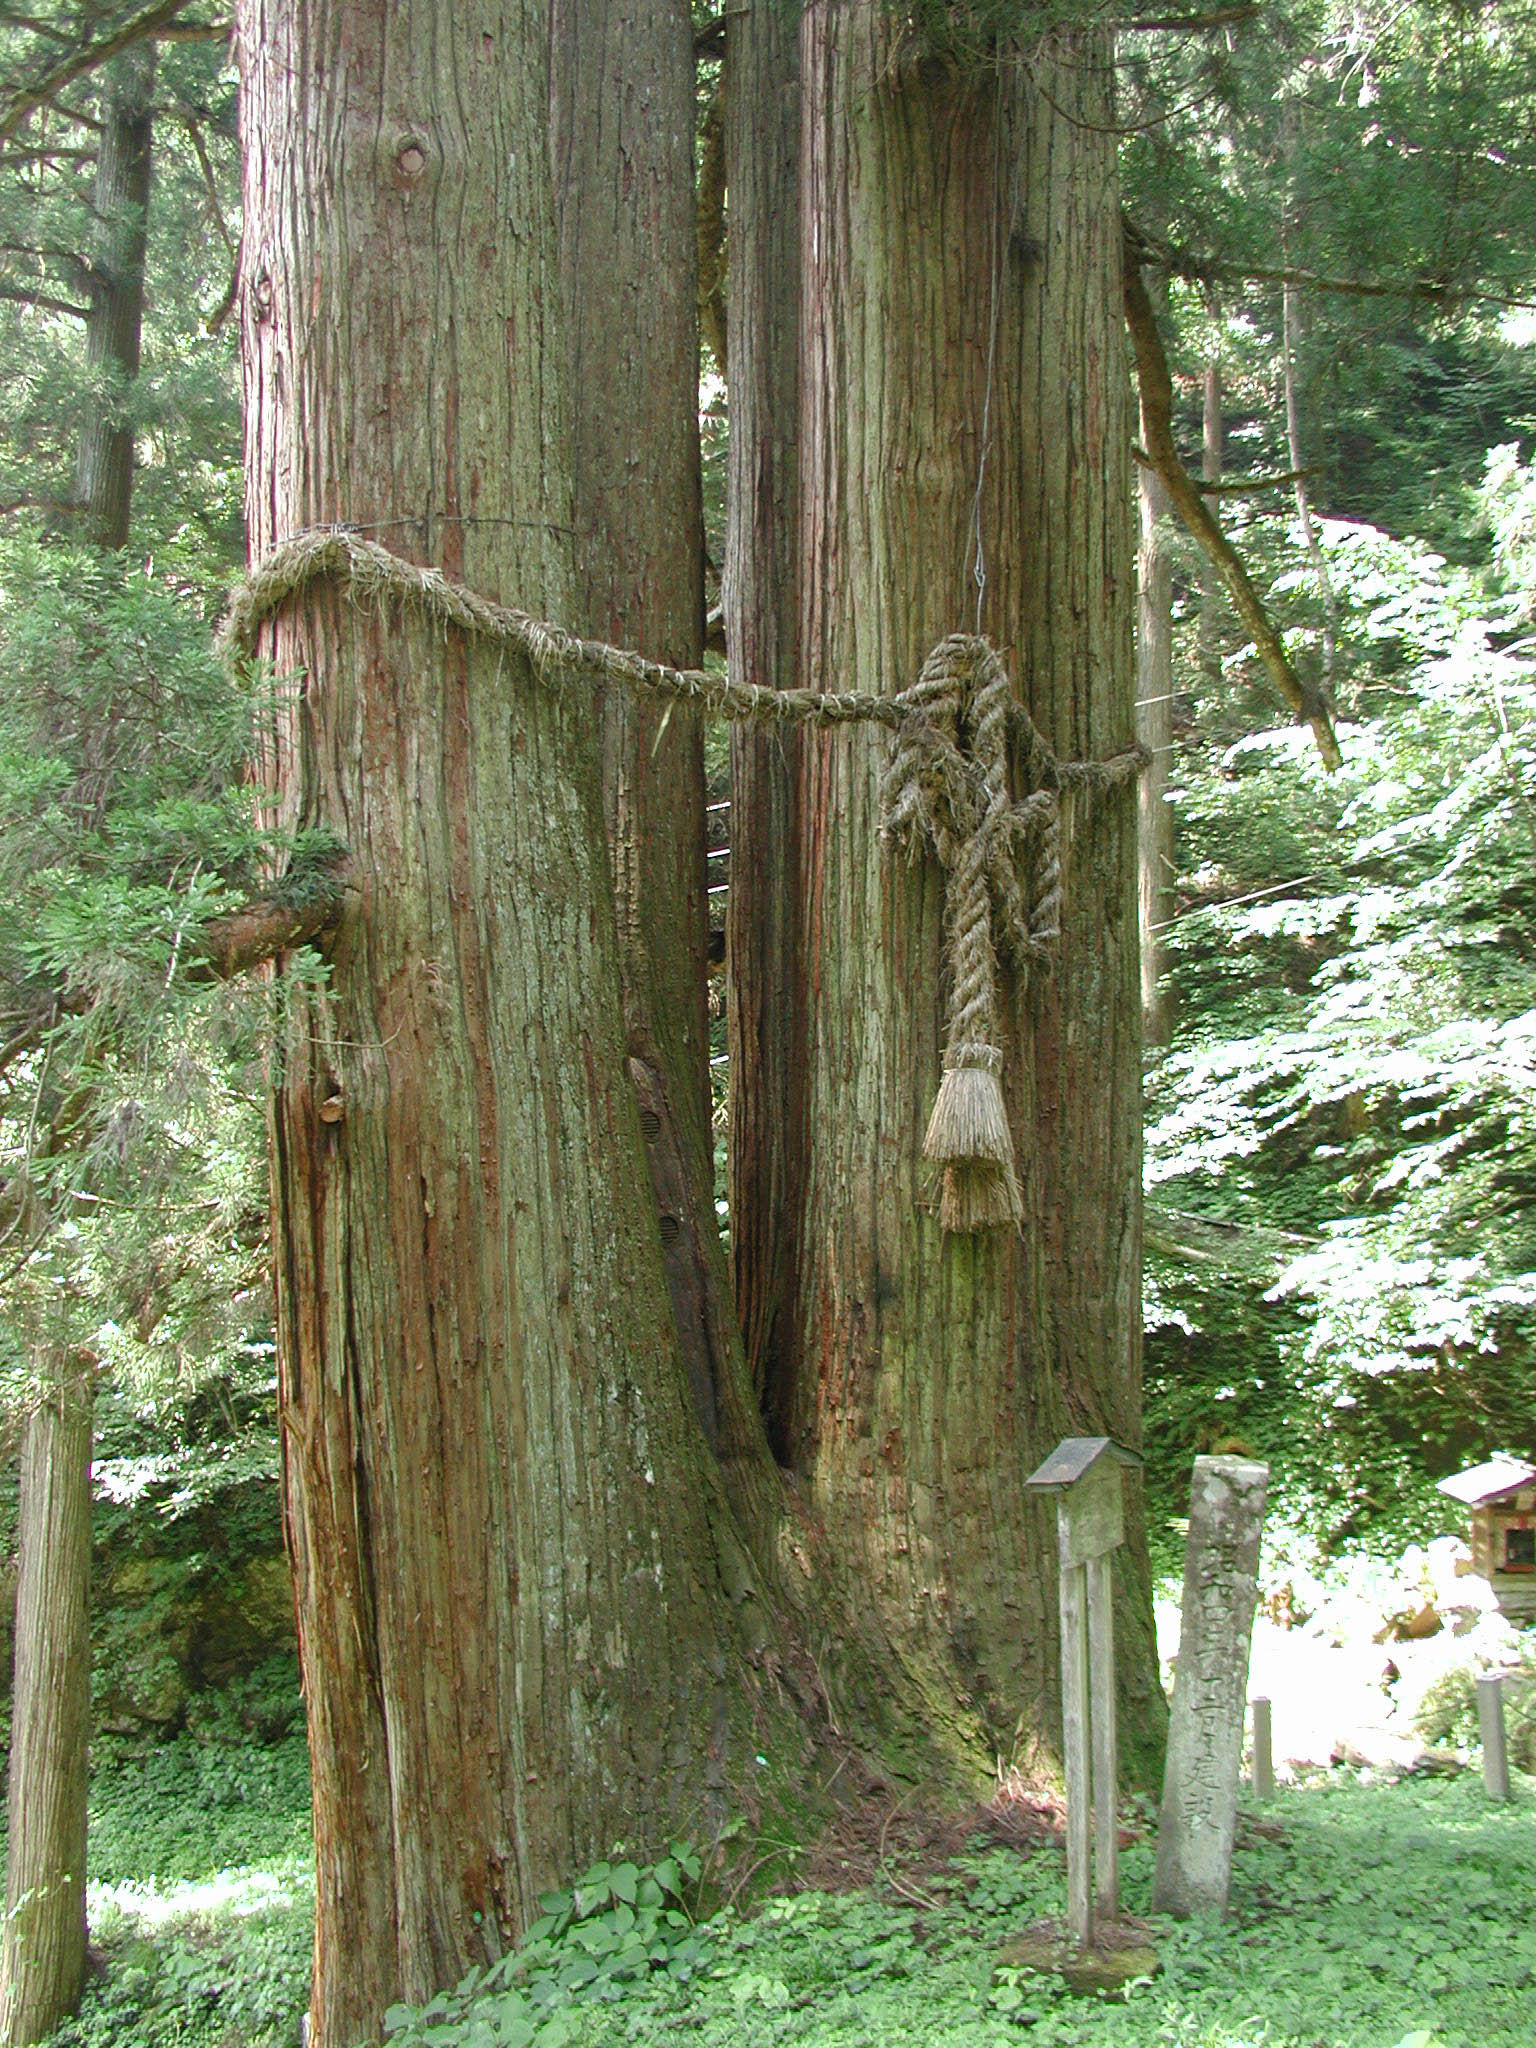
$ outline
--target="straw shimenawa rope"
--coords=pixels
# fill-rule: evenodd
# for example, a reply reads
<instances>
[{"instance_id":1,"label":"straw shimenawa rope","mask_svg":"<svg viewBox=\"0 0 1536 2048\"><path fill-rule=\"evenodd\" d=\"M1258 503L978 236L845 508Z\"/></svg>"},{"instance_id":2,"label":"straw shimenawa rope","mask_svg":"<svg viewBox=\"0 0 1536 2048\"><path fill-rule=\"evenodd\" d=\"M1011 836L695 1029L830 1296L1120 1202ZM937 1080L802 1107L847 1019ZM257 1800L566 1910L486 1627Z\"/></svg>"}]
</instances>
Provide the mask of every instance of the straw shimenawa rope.
<instances>
[{"instance_id":1,"label":"straw shimenawa rope","mask_svg":"<svg viewBox=\"0 0 1536 2048\"><path fill-rule=\"evenodd\" d=\"M945 919L949 990L942 1077L923 1151L942 1171L939 1215L945 1232L1017 1226L1022 1208L1002 1080L1003 1057L997 983L999 945L1021 975L1048 963L1061 923L1060 792L1070 786L1105 790L1132 782L1148 757L1138 746L1098 763L1060 763L1015 698L1001 656L984 638L955 634L933 649L915 686L891 695L774 690L705 671L675 669L504 608L346 528L308 530L275 548L235 591L218 640L227 655L252 655L260 627L302 591L323 580L338 583L359 606L408 605L429 619L525 655L546 686L582 679L689 703L707 714L756 723L880 724L897 735L883 790L883 832L915 858L930 845L946 872Z\"/></svg>"},{"instance_id":2,"label":"straw shimenawa rope","mask_svg":"<svg viewBox=\"0 0 1536 2048\"><path fill-rule=\"evenodd\" d=\"M1008 735L1012 690L999 654L984 639L955 634L930 653L916 685L904 695L905 714L885 784L884 834L914 857L930 845L947 873L944 912L950 990L942 1080L924 1141L924 1156L942 1168L940 1219L944 1230L969 1231L1017 1223L1022 1213L1009 1119L1001 1083L1003 1057L997 988L998 940L1023 974L1034 961L1046 962L1060 923L1059 798L1049 783L1015 803L1010 791ZM1033 851L1037 889L1027 905L1022 881Z\"/></svg>"}]
</instances>

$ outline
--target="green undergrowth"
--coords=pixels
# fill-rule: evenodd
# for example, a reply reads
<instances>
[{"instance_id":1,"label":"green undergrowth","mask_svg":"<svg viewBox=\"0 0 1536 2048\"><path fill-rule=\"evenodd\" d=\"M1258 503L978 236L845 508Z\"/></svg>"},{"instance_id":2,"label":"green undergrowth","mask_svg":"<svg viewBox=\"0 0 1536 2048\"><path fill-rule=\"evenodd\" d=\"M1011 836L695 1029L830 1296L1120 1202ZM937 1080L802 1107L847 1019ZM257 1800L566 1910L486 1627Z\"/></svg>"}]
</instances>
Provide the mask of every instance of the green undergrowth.
<instances>
[{"instance_id":1,"label":"green undergrowth","mask_svg":"<svg viewBox=\"0 0 1536 2048\"><path fill-rule=\"evenodd\" d=\"M1074 1998L1053 1980L997 1970L998 1948L1033 1919L1064 1911L1063 1852L1049 1843L1026 1853L985 1845L938 1868L891 1870L879 1893L801 1893L729 1910L707 1894L698 1858L682 1844L654 1867L613 1860L555 1895L518 1954L417 2011L393 2010L389 2048L666 2048L686 2036L692 2048L983 2048L1018 2041L1101 2048L1530 2048L1536 2029L1536 1783L1523 1778L1509 1807L1489 1804L1475 1775L1382 1787L1339 1772L1244 1816L1226 1923L1152 1921L1162 1969L1119 2001ZM295 2048L307 1989L313 1903L301 1752L292 1744L237 1749L182 1740L142 1759L120 1750L100 1758L93 1796L92 1924L97 1967L80 2015L49 2048ZM1143 1815L1121 1857L1126 1909L1147 1914L1155 1841Z\"/></svg>"},{"instance_id":2,"label":"green undergrowth","mask_svg":"<svg viewBox=\"0 0 1536 2048\"><path fill-rule=\"evenodd\" d=\"M202 1740L188 1734L152 1746L107 1738L93 1744L88 1888L93 1970L79 2015L50 2038L49 2048L295 2048L308 1991L313 1926L313 1859L307 1750L301 1732L274 1744Z\"/></svg>"},{"instance_id":3,"label":"green undergrowth","mask_svg":"<svg viewBox=\"0 0 1536 2048\"><path fill-rule=\"evenodd\" d=\"M695 2048L979 2048L1026 2038L1095 2048L1527 2048L1536 2035L1536 1787L1525 1785L1513 1807L1491 1807L1474 1780L1365 1788L1349 1779L1286 1794L1246 1824L1234 1871L1232 1912L1225 1924L1155 1922L1163 1967L1121 2001L1078 1999L1052 1980L996 1970L998 1945L1035 1917L1062 1913L1065 1871L1059 1848L1027 1854L992 1847L958 1859L941 1871L903 1877L899 1895L808 1893L770 1900L749 1915L725 1913L699 1924L686 1912L686 1886L675 1894L654 1875L623 1865L621 1896L605 1866L590 1874L524 1954L415 2014L396 2009L391 2048L662 2048L685 2036ZM1146 1912L1154 1845L1146 1833L1123 1854L1128 1911ZM655 1910L643 1929L635 1908L650 1876Z\"/></svg>"}]
</instances>

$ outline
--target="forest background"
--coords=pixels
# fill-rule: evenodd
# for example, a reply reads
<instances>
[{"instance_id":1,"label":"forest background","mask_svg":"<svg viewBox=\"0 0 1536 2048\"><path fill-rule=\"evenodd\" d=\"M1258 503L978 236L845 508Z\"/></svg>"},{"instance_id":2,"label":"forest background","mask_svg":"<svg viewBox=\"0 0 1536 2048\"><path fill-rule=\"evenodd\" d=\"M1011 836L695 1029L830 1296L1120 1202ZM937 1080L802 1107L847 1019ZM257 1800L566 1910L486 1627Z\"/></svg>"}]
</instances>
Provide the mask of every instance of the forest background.
<instances>
[{"instance_id":1,"label":"forest background","mask_svg":"<svg viewBox=\"0 0 1536 2048\"><path fill-rule=\"evenodd\" d=\"M1273 1585L1352 1551L1382 1556L1450 1526L1434 1480L1497 1449L1536 1452L1531 1372L1536 756L1536 479L1531 476L1536 24L1524 6L1231 8L1123 29L1117 103L1125 202L1173 376L1173 436L1251 572L1295 672L1332 701L1342 765L1328 773L1307 727L1282 720L1247 624L1141 464L1147 601L1138 692L1155 802L1143 832L1147 942L1145 1401L1150 1543L1159 1569L1175 1569L1190 1456L1237 1444L1272 1464ZM214 14L189 6L0 13L0 627L7 684L0 722L3 1249L4 1365L13 1450L37 1408L40 1358L91 1380L95 1416L92 1714L103 1783L147 1750L149 1779L293 1785L303 1775L287 1564L282 1554L261 1097L275 995L210 973L205 935L258 895L276 841L243 776L266 682L228 676L211 637L244 556L234 295L240 233L236 89ZM141 361L92 345L106 238L123 232L100 204L102 140L137 62L155 169L145 201ZM700 283L706 577L723 564L728 372L708 221ZM100 428L132 443L132 537L95 530L87 445ZM715 189L721 31L698 20L700 193ZM731 1050L720 1000L711 1019L721 1223L730 1232L724 1150ZM709 735L710 802L730 800L728 745ZM288 841L290 869L323 872L328 846Z\"/></svg>"}]
</instances>

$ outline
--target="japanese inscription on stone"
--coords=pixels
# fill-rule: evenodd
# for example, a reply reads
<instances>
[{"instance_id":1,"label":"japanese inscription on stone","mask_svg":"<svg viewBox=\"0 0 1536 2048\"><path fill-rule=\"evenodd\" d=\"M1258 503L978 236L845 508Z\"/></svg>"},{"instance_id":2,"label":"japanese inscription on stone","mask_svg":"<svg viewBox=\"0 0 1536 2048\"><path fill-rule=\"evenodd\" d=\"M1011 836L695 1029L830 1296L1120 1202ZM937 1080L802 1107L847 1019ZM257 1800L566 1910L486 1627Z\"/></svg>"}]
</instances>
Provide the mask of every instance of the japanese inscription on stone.
<instances>
[{"instance_id":1,"label":"japanese inscription on stone","mask_svg":"<svg viewBox=\"0 0 1536 2048\"><path fill-rule=\"evenodd\" d=\"M1268 1466L1234 1457L1200 1457L1194 1466L1182 1604L1182 1621L1159 1828L1153 1907L1176 1916L1225 1912L1229 1887L1244 1723L1249 1652L1257 1592L1258 1551L1267 1490Z\"/></svg>"}]
</instances>

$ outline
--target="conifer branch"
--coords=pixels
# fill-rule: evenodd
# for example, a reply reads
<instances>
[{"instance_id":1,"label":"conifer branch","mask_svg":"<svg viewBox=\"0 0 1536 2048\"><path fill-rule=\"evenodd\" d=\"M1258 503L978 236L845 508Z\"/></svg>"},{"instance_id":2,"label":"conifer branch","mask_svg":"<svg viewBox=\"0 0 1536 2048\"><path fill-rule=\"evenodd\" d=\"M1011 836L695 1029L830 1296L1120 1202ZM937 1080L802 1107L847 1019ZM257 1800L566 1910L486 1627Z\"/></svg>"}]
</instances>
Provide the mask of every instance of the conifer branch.
<instances>
[{"instance_id":1,"label":"conifer branch","mask_svg":"<svg viewBox=\"0 0 1536 2048\"><path fill-rule=\"evenodd\" d=\"M158 0L130 15L113 30L94 41L75 46L68 54L30 83L13 90L0 109L0 147L9 142L32 114L53 100L74 81L96 69L136 43L150 36L205 39L226 32L211 25L180 20L186 0Z\"/></svg>"},{"instance_id":2,"label":"conifer branch","mask_svg":"<svg viewBox=\"0 0 1536 2048\"><path fill-rule=\"evenodd\" d=\"M252 899L204 925L192 940L193 955L186 969L186 979L194 984L230 980L279 955L322 936L334 928L340 916L346 894L342 878L333 875L325 888L312 891L299 905L276 897Z\"/></svg>"}]
</instances>

